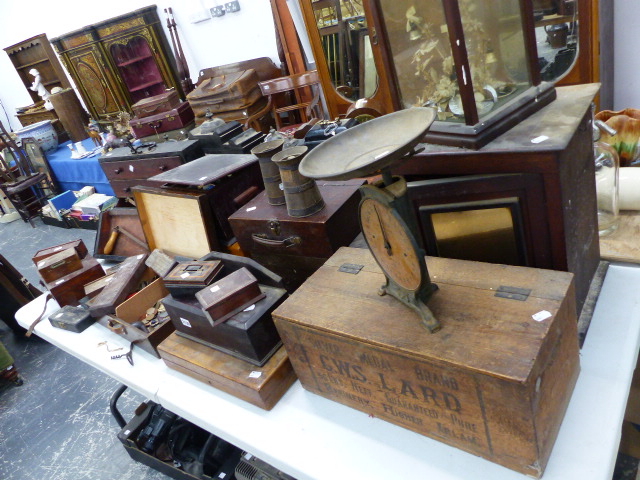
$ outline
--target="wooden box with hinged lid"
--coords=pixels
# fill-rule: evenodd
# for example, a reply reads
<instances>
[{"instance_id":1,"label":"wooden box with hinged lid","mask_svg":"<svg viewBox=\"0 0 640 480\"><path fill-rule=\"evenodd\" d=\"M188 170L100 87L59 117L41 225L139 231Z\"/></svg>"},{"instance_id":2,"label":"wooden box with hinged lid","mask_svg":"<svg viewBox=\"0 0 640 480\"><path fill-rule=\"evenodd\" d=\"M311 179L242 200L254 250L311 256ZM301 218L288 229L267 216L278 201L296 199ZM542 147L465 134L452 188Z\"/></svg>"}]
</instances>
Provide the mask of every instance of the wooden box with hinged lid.
<instances>
[{"instance_id":1,"label":"wooden box with hinged lid","mask_svg":"<svg viewBox=\"0 0 640 480\"><path fill-rule=\"evenodd\" d=\"M193 296L199 291L211 284L219 275L223 267L222 261L215 260L213 261L201 261L179 262L168 274L163 277L164 284L173 296Z\"/></svg>"},{"instance_id":2,"label":"wooden box with hinged lid","mask_svg":"<svg viewBox=\"0 0 640 480\"><path fill-rule=\"evenodd\" d=\"M36 265L40 276L46 283L50 283L82 268L82 261L77 252L74 248L66 248L46 258L39 261Z\"/></svg>"},{"instance_id":3,"label":"wooden box with hinged lid","mask_svg":"<svg viewBox=\"0 0 640 480\"><path fill-rule=\"evenodd\" d=\"M291 292L324 263L339 247L349 245L360 232L357 209L361 196L358 189L365 182L359 179L338 182L318 181L317 184L326 206L316 214L301 218L295 218L288 215L286 205L271 206L264 191L229 217L229 222L243 252L264 266L282 277L286 288Z\"/></svg>"},{"instance_id":4,"label":"wooden box with hinged lid","mask_svg":"<svg viewBox=\"0 0 640 480\"><path fill-rule=\"evenodd\" d=\"M46 283L46 287L61 307L68 305L77 305L81 299L85 297L84 286L89 283L102 277L105 273L102 267L95 258L88 256L82 260L82 268L50 283Z\"/></svg>"},{"instance_id":5,"label":"wooden box with hinged lid","mask_svg":"<svg viewBox=\"0 0 640 480\"><path fill-rule=\"evenodd\" d=\"M107 315L100 317L97 321L122 337L151 354L159 358L160 356L157 350L157 346L174 331L174 325L164 313L161 319L156 308L157 303L169 293L164 286L161 279L157 279L116 307L115 315ZM147 317L154 316L148 326L143 323Z\"/></svg>"},{"instance_id":6,"label":"wooden box with hinged lid","mask_svg":"<svg viewBox=\"0 0 640 480\"><path fill-rule=\"evenodd\" d=\"M149 187L139 186L133 188L133 193L150 249L158 248L172 254L198 258L212 251L219 251L235 241L228 219L230 215L261 191L264 187L257 159L254 155L220 154L222 155L207 155L174 169L155 176L149 179ZM175 235L178 231L189 232L189 235Z\"/></svg>"},{"instance_id":7,"label":"wooden box with hinged lid","mask_svg":"<svg viewBox=\"0 0 640 480\"><path fill-rule=\"evenodd\" d=\"M37 265L40 261L65 249L70 248L75 249L81 259L83 259L87 256L88 252L87 248L82 239L79 239L42 249L36 252L32 258L32 261Z\"/></svg>"},{"instance_id":8,"label":"wooden box with hinged lid","mask_svg":"<svg viewBox=\"0 0 640 480\"><path fill-rule=\"evenodd\" d=\"M135 291L147 269L145 263L146 255L140 253L140 255L129 257L119 265L112 278L88 304L91 315L95 318L108 314L114 313L117 306L125 300L129 294Z\"/></svg>"},{"instance_id":9,"label":"wooden box with hinged lid","mask_svg":"<svg viewBox=\"0 0 640 480\"><path fill-rule=\"evenodd\" d=\"M199 260L219 260L224 263L224 275L230 275L241 269L247 269L258 282L260 289L266 296L253 305L214 327L211 324L196 297L175 298L168 296L163 299L164 304L178 335L188 338L252 364L262 366L281 345L271 314L274 309L287 297L287 292L283 287L282 278L249 258L217 252L211 252Z\"/></svg>"},{"instance_id":10,"label":"wooden box with hinged lid","mask_svg":"<svg viewBox=\"0 0 640 480\"><path fill-rule=\"evenodd\" d=\"M211 285L204 288L194 295L202 307L212 327L215 327L229 318L254 304L265 297L265 293L261 290L256 278L245 268L241 268L221 278Z\"/></svg>"},{"instance_id":11,"label":"wooden box with hinged lid","mask_svg":"<svg viewBox=\"0 0 640 480\"><path fill-rule=\"evenodd\" d=\"M273 313L274 321L303 387L310 391L531 476L540 477L548 460L579 372L579 356L573 275L564 272L431 257L426 257L430 275L439 288L427 304L442 326L435 334L426 329L415 312L389 295L379 296L378 291L387 280L368 249L341 248Z\"/></svg>"}]
</instances>

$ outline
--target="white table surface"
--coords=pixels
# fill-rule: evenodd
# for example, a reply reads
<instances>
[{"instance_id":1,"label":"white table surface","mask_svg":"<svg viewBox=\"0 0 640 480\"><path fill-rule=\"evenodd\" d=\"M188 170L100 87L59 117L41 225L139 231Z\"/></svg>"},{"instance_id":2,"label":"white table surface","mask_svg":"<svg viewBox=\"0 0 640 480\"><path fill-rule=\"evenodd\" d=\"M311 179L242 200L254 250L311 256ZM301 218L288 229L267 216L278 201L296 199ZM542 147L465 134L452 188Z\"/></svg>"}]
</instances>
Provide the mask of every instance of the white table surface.
<instances>
[{"instance_id":1,"label":"white table surface","mask_svg":"<svg viewBox=\"0 0 640 480\"><path fill-rule=\"evenodd\" d=\"M265 411L169 368L162 361L139 349L134 349L135 366L131 367L125 359L111 360L108 351L96 345L102 341L127 348L129 343L101 325L95 324L80 334L57 329L44 319L35 329L36 334L185 418L266 461L299 479L362 479L417 478L433 480L474 479L508 480L530 478L483 459L305 391L297 380L271 411ZM625 408L640 343L640 266L612 263L606 276L580 358L581 372L543 478L547 480L610 480L614 469ZM42 309L43 296L17 311L16 320L26 328ZM54 301L49 301L48 312L52 313L58 308Z\"/></svg>"}]
</instances>

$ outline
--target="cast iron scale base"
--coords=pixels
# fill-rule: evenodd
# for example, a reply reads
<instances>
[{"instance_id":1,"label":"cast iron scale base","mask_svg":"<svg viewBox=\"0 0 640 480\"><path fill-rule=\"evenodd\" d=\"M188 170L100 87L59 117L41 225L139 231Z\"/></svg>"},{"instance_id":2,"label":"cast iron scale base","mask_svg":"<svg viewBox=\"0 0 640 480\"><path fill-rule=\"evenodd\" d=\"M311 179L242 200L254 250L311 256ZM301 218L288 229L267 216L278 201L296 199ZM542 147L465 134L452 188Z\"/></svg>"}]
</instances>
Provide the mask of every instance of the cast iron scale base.
<instances>
[{"instance_id":1,"label":"cast iron scale base","mask_svg":"<svg viewBox=\"0 0 640 480\"><path fill-rule=\"evenodd\" d=\"M310 178L326 180L345 180L370 176L381 173L382 181L360 187L362 197L359 207L359 221L366 242L386 278L386 284L382 286L379 293L383 295L387 293L414 310L429 331L434 332L440 328L440 324L426 304L437 287L430 279L425 259L425 253L416 240L417 229L406 194L406 181L401 177L391 175L390 168L416 153L415 148L424 137L435 118L435 111L430 108L411 108L380 117L347 130L324 142L309 153L300 163L299 170L301 174Z\"/></svg>"}]
</instances>

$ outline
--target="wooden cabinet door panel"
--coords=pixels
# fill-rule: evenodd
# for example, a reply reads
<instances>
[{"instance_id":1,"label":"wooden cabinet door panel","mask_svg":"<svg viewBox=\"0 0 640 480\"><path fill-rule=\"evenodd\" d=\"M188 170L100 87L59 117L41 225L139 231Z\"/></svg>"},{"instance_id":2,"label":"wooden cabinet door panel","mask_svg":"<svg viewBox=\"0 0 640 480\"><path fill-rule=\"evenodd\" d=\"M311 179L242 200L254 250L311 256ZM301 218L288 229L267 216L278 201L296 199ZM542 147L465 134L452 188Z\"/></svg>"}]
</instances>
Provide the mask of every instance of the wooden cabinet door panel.
<instances>
[{"instance_id":1,"label":"wooden cabinet door panel","mask_svg":"<svg viewBox=\"0 0 640 480\"><path fill-rule=\"evenodd\" d=\"M88 102L87 107L91 110L91 114L96 118L102 118L115 113L123 109L120 105L117 94L111 85L106 82L107 74L105 70L102 66L104 64L101 52L94 47L89 50L85 50L74 54L70 59L76 82L82 93L83 98Z\"/></svg>"}]
</instances>

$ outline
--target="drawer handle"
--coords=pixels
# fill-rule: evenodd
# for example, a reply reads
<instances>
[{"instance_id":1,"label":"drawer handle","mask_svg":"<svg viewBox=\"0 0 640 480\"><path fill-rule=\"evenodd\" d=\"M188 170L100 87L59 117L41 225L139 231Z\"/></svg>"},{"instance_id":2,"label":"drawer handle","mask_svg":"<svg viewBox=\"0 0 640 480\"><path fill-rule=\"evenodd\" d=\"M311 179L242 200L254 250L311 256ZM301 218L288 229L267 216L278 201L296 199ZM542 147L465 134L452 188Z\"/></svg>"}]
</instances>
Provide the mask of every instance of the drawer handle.
<instances>
[{"instance_id":1,"label":"drawer handle","mask_svg":"<svg viewBox=\"0 0 640 480\"><path fill-rule=\"evenodd\" d=\"M128 193L129 192L131 191L131 187L125 187L123 190L123 191Z\"/></svg>"},{"instance_id":2,"label":"drawer handle","mask_svg":"<svg viewBox=\"0 0 640 480\"><path fill-rule=\"evenodd\" d=\"M124 170L121 168L116 168L114 171L115 174L118 174L122 172Z\"/></svg>"},{"instance_id":3,"label":"drawer handle","mask_svg":"<svg viewBox=\"0 0 640 480\"><path fill-rule=\"evenodd\" d=\"M281 240L277 240L268 238L266 234L252 234L252 238L254 242L264 246L271 247L283 247L287 248L299 245L303 242L300 236L291 236Z\"/></svg>"},{"instance_id":4,"label":"drawer handle","mask_svg":"<svg viewBox=\"0 0 640 480\"><path fill-rule=\"evenodd\" d=\"M167 166L163 165L162 165L158 167L160 171L164 172L165 171L167 170Z\"/></svg>"}]
</instances>

